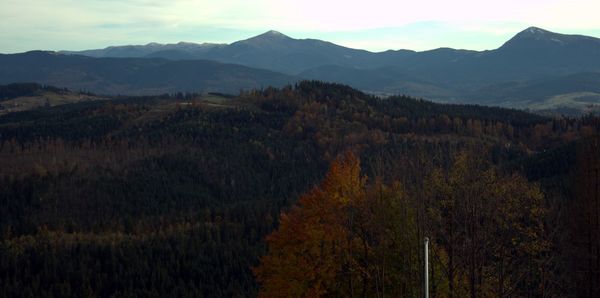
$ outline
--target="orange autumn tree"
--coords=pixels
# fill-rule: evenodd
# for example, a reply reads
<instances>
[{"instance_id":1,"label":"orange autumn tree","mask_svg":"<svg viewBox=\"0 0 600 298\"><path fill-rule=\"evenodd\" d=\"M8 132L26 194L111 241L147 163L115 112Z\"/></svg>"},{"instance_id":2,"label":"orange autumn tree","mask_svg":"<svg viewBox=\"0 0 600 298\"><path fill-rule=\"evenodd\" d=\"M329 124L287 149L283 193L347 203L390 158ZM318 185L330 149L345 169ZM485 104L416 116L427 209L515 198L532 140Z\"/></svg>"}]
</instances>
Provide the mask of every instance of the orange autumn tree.
<instances>
[{"instance_id":1,"label":"orange autumn tree","mask_svg":"<svg viewBox=\"0 0 600 298\"><path fill-rule=\"evenodd\" d=\"M298 204L290 211L281 215L279 229L267 237L269 254L261 258L261 265L253 270L262 286L260 295L266 297L317 297L332 291L339 292L342 283L338 282L343 277L344 272L349 273L353 267L349 253L353 244L348 229L352 219L348 211L352 203L360 200L364 195L365 179L360 176L360 167L358 158L351 152L333 162L330 169L322 183L301 197Z\"/></svg>"},{"instance_id":2,"label":"orange autumn tree","mask_svg":"<svg viewBox=\"0 0 600 298\"><path fill-rule=\"evenodd\" d=\"M261 259L261 265L253 270L261 286L259 296L266 297L377 296L415 296L414 290L419 288L418 247L419 239L417 235L415 212L398 183L388 188L378 179L368 186L365 177L360 177L360 162L354 154L348 153L333 162L323 182L300 198L298 204L290 211L281 215L279 229L267 237L269 253Z\"/></svg>"}]
</instances>

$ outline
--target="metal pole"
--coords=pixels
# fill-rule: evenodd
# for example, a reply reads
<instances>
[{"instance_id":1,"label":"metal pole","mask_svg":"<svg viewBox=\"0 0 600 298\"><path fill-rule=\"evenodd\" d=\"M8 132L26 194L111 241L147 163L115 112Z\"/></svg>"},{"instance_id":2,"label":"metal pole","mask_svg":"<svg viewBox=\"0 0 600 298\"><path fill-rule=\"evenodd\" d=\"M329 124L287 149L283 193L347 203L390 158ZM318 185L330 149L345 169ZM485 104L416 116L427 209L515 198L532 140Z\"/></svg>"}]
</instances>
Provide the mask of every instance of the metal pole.
<instances>
[{"instance_id":1,"label":"metal pole","mask_svg":"<svg viewBox=\"0 0 600 298\"><path fill-rule=\"evenodd\" d=\"M429 273L428 254L429 238L425 236L424 243L424 296L425 298L429 298Z\"/></svg>"}]
</instances>

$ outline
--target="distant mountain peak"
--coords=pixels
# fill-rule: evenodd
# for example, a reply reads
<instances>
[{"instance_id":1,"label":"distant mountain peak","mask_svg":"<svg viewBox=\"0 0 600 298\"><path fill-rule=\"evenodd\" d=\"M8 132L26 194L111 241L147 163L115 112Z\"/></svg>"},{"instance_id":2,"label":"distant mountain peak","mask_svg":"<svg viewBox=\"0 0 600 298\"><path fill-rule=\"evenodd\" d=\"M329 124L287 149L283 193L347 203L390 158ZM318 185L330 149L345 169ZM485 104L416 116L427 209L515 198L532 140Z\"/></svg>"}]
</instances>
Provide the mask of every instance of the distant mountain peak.
<instances>
[{"instance_id":1,"label":"distant mountain peak","mask_svg":"<svg viewBox=\"0 0 600 298\"><path fill-rule=\"evenodd\" d=\"M515 35L512 40L520 40L525 39L532 40L547 40L560 38L564 35L556 33L537 27L530 27Z\"/></svg>"},{"instance_id":2,"label":"distant mountain peak","mask_svg":"<svg viewBox=\"0 0 600 298\"><path fill-rule=\"evenodd\" d=\"M533 26L526 29L519 33L519 34L532 35L540 35L551 34L555 34L551 32L538 27Z\"/></svg>"},{"instance_id":3,"label":"distant mountain peak","mask_svg":"<svg viewBox=\"0 0 600 298\"><path fill-rule=\"evenodd\" d=\"M147 44L145 45L147 46L162 46L163 44L155 42L151 42Z\"/></svg>"},{"instance_id":4,"label":"distant mountain peak","mask_svg":"<svg viewBox=\"0 0 600 298\"><path fill-rule=\"evenodd\" d=\"M275 30L271 30L266 32L248 39L236 42L231 45L235 45L234 46L239 44L248 45L253 47L266 49L267 48L273 49L276 48L286 47L289 43L295 41L290 37Z\"/></svg>"},{"instance_id":5,"label":"distant mountain peak","mask_svg":"<svg viewBox=\"0 0 600 298\"><path fill-rule=\"evenodd\" d=\"M249 39L247 40L285 40L292 39L292 38L280 32L273 30L271 30L256 36Z\"/></svg>"},{"instance_id":6,"label":"distant mountain peak","mask_svg":"<svg viewBox=\"0 0 600 298\"><path fill-rule=\"evenodd\" d=\"M567 44L570 36L552 32L541 28L532 26L522 31L517 34L503 45L502 48L520 48L525 47L529 48L534 47L544 47L552 44L561 46Z\"/></svg>"},{"instance_id":7,"label":"distant mountain peak","mask_svg":"<svg viewBox=\"0 0 600 298\"><path fill-rule=\"evenodd\" d=\"M270 30L261 35L277 37L289 37L282 33L278 31L274 30Z\"/></svg>"},{"instance_id":8,"label":"distant mountain peak","mask_svg":"<svg viewBox=\"0 0 600 298\"><path fill-rule=\"evenodd\" d=\"M600 39L588 36L562 34L549 31L536 27L530 27L515 35L515 36L504 44L500 49L517 50L524 50L524 49L540 51L546 51L550 47L563 47L571 45L584 43L588 46L596 47L600 45ZM533 52L529 54L534 54Z\"/></svg>"}]
</instances>

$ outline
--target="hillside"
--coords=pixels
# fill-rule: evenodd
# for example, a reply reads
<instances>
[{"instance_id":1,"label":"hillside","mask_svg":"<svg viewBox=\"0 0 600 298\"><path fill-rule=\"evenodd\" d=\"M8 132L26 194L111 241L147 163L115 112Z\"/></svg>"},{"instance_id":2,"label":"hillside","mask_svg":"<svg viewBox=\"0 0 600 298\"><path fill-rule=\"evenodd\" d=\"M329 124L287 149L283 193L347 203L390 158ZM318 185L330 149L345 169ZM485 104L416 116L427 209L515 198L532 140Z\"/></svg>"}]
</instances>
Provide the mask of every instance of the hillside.
<instances>
[{"instance_id":1,"label":"hillside","mask_svg":"<svg viewBox=\"0 0 600 298\"><path fill-rule=\"evenodd\" d=\"M14 83L7 85L0 85L0 115L16 112L26 111L43 107L47 108L55 106L93 100L100 100L104 98L89 93L75 92L70 91L64 88L62 89L51 86L44 86L34 83Z\"/></svg>"},{"instance_id":2,"label":"hillside","mask_svg":"<svg viewBox=\"0 0 600 298\"><path fill-rule=\"evenodd\" d=\"M139 95L152 95L165 93L188 92L210 92L237 93L242 89L260 88L262 86L281 86L297 81L294 77L274 72L235 65L202 60L184 61L186 60L175 61L157 58L95 58L38 51L20 54L0 55L0 84L6 84L16 82L33 82L50 85L66 87L73 90L80 90L91 91L98 94L114 95L118 94Z\"/></svg>"},{"instance_id":3,"label":"hillside","mask_svg":"<svg viewBox=\"0 0 600 298\"><path fill-rule=\"evenodd\" d=\"M575 111L597 111L600 104L600 73L576 73L578 74L525 81L516 81L487 86L471 93L466 97L472 102L477 102L482 104L520 108L527 108L540 111L544 110L561 109L571 109Z\"/></svg>"},{"instance_id":4,"label":"hillside","mask_svg":"<svg viewBox=\"0 0 600 298\"><path fill-rule=\"evenodd\" d=\"M32 296L130 296L165 295L217 297L254 296L259 289L251 271L266 251L264 237L277 227L279 215L324 177L328 164L341 153L350 150L360 155L362 171L373 182L377 177L402 184L409 198L421 198L427 176L437 167L448 168L455 153L473 151L497 168L510 173L516 170L542 183L549 194L548 200L568 201L560 191L570 191L562 182L571 168L555 167L551 153L600 129L599 121L593 118L553 120L516 110L468 105L444 105L406 97L376 98L346 86L309 81L280 89L270 88L242 93L239 97L229 98L214 94L207 98L150 97L124 97L103 101L90 101L0 115L0 252L0 296L12 297L25 290ZM552 249L544 264L557 265L567 257ZM520 286L514 289L520 293L538 293L537 287ZM572 149L555 156L574 156ZM551 275L544 278L555 280L569 277ZM565 289L552 289L556 295L563 296ZM550 237L552 247L563 243Z\"/></svg>"}]
</instances>

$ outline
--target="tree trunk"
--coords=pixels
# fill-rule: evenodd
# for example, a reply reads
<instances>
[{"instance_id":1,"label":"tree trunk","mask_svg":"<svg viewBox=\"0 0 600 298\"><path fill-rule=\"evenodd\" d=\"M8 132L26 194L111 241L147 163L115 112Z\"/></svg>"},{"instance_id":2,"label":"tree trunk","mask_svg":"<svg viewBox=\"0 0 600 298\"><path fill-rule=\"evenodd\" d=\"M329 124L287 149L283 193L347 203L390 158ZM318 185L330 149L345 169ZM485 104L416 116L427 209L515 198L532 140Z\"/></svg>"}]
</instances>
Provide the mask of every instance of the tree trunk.
<instances>
[{"instance_id":1,"label":"tree trunk","mask_svg":"<svg viewBox=\"0 0 600 298\"><path fill-rule=\"evenodd\" d=\"M498 296L499 298L503 298L504 296L504 256L502 255L500 259L499 274Z\"/></svg>"}]
</instances>

